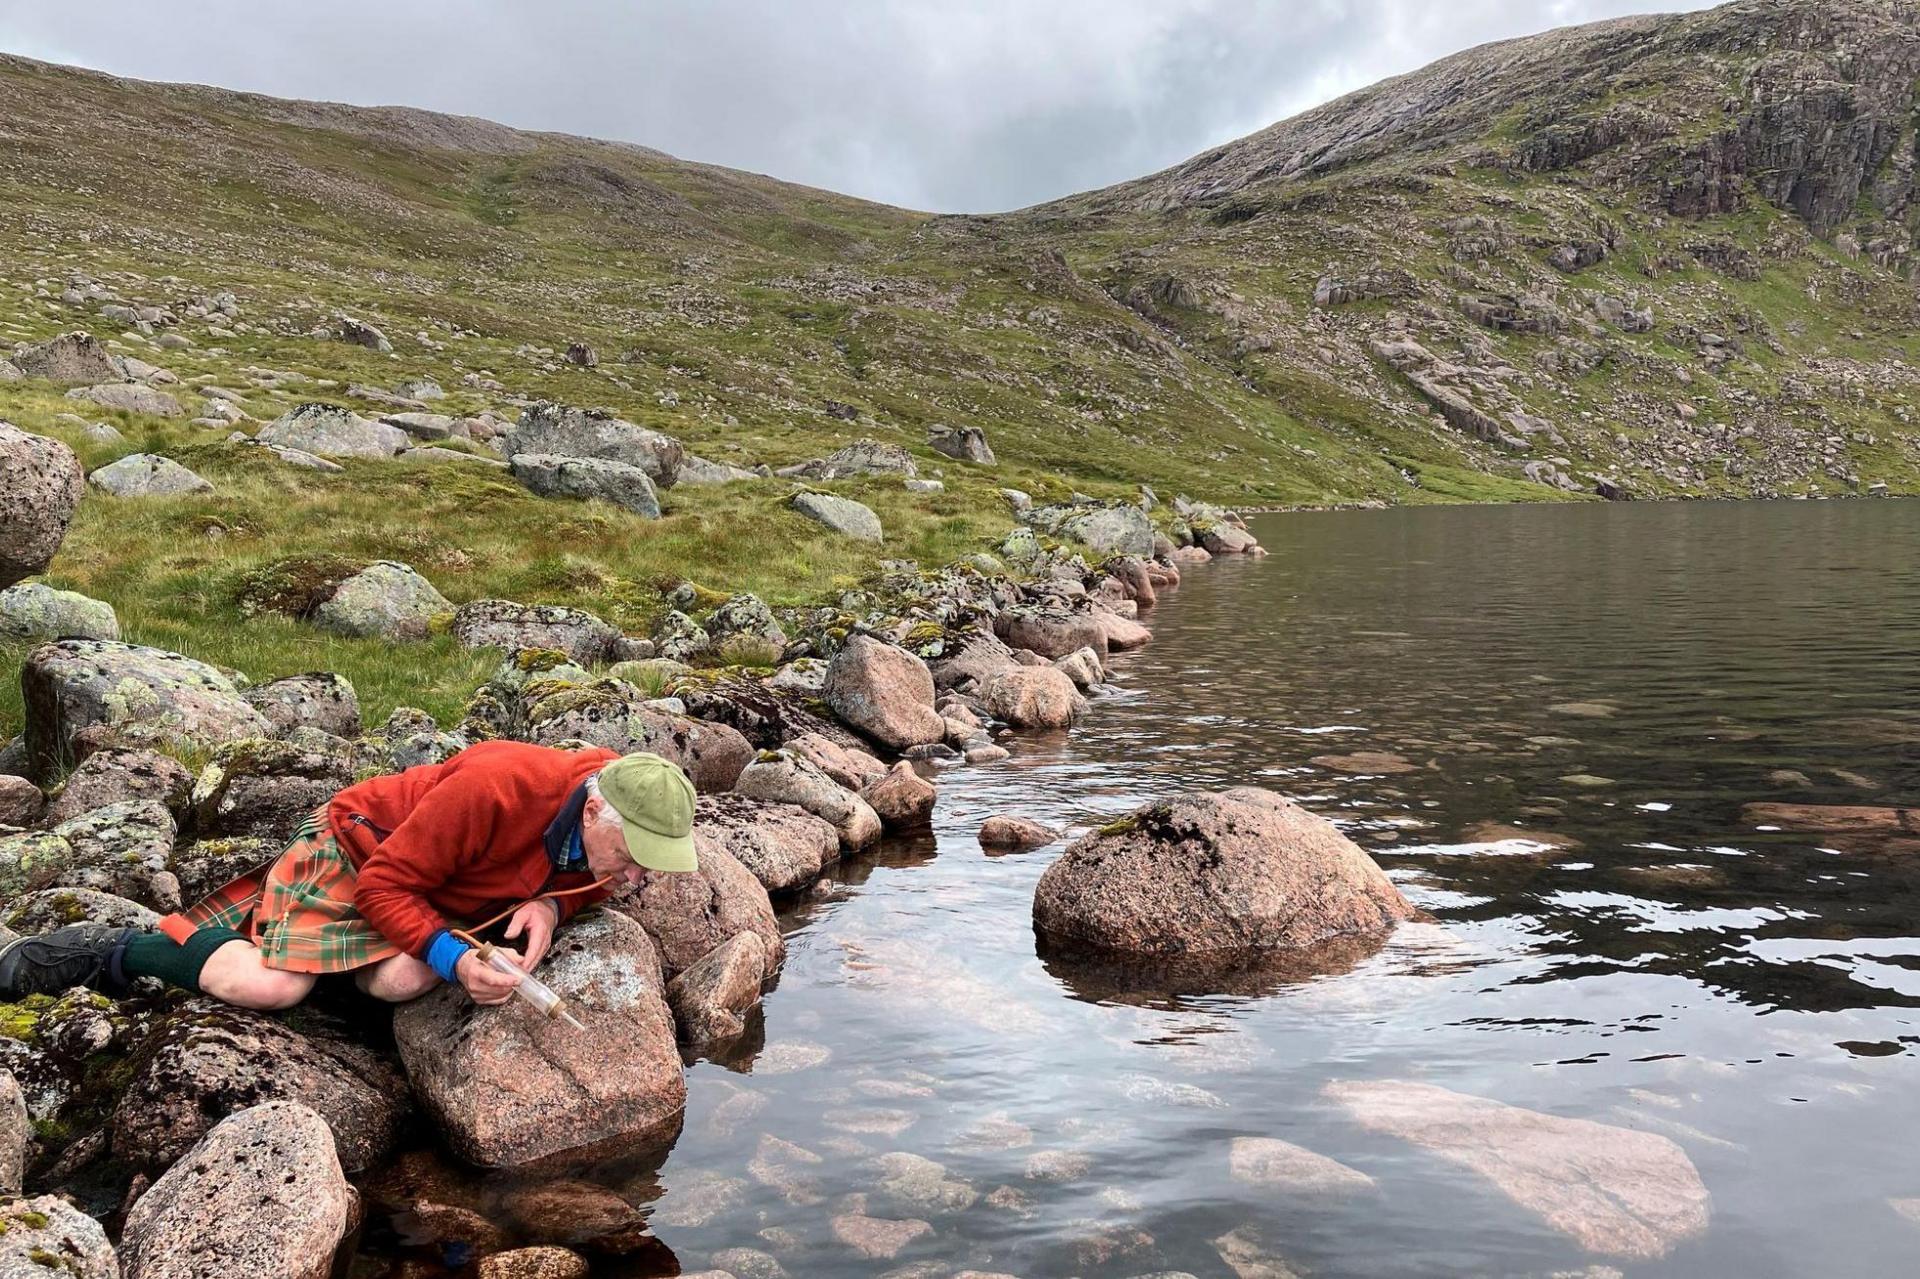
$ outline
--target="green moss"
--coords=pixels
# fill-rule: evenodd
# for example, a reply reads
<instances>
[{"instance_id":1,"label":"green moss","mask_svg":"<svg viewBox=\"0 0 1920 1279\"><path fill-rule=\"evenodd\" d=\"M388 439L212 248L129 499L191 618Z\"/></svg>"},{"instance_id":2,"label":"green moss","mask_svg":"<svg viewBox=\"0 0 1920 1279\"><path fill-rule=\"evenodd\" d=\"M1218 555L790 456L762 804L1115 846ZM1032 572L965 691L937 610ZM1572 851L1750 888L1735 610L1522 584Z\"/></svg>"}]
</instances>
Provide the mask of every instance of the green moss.
<instances>
[{"instance_id":1,"label":"green moss","mask_svg":"<svg viewBox=\"0 0 1920 1279\"><path fill-rule=\"evenodd\" d=\"M544 648L522 648L513 655L512 662L523 672L545 671L571 661L567 654L559 650Z\"/></svg>"},{"instance_id":2,"label":"green moss","mask_svg":"<svg viewBox=\"0 0 1920 1279\"><path fill-rule=\"evenodd\" d=\"M243 573L233 587L232 600L246 616L268 613L295 619L305 618L329 598L342 582L367 567L368 561L328 554L289 557Z\"/></svg>"},{"instance_id":3,"label":"green moss","mask_svg":"<svg viewBox=\"0 0 1920 1279\"><path fill-rule=\"evenodd\" d=\"M1138 830L1145 823L1141 814L1132 814L1097 828L1095 833L1100 836L1118 836Z\"/></svg>"}]
</instances>

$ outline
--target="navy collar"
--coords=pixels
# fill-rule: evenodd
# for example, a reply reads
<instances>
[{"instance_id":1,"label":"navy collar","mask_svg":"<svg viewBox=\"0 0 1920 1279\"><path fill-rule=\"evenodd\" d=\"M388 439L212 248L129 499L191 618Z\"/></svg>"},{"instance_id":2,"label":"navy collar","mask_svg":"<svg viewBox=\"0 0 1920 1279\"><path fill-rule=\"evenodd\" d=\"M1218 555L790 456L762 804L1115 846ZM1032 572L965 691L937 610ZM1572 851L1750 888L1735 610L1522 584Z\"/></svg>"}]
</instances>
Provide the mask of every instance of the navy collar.
<instances>
[{"instance_id":1,"label":"navy collar","mask_svg":"<svg viewBox=\"0 0 1920 1279\"><path fill-rule=\"evenodd\" d=\"M583 782L574 789L544 834L543 841L548 858L556 870L578 869L584 858L581 849L580 831L584 807L589 795L587 784Z\"/></svg>"}]
</instances>

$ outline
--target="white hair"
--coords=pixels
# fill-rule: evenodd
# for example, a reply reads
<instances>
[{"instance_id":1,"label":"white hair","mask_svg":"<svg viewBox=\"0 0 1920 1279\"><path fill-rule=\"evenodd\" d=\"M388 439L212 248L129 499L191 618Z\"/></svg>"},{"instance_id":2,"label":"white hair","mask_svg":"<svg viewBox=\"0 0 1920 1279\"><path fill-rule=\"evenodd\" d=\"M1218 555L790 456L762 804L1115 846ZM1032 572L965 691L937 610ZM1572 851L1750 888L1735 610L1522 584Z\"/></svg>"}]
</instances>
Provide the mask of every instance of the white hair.
<instances>
[{"instance_id":1,"label":"white hair","mask_svg":"<svg viewBox=\"0 0 1920 1279\"><path fill-rule=\"evenodd\" d=\"M601 795L597 774L588 777L585 783L590 798L602 800L598 814L597 821L604 825L617 829L622 829L622 817L616 808Z\"/></svg>"}]
</instances>

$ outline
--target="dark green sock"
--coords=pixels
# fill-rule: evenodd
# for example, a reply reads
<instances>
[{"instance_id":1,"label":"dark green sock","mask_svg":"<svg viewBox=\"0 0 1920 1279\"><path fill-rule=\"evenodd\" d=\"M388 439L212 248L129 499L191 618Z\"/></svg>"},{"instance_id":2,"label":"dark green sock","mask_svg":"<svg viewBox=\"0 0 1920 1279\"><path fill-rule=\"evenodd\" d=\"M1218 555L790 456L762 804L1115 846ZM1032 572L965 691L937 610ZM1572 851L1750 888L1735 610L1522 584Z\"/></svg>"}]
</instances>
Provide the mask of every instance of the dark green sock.
<instances>
[{"instance_id":1,"label":"dark green sock","mask_svg":"<svg viewBox=\"0 0 1920 1279\"><path fill-rule=\"evenodd\" d=\"M157 932L136 934L128 940L119 959L119 969L127 978L150 976L191 991L200 992L199 976L213 953L228 942L247 939L233 929L208 925L197 930L182 944L177 944L165 935Z\"/></svg>"}]
</instances>

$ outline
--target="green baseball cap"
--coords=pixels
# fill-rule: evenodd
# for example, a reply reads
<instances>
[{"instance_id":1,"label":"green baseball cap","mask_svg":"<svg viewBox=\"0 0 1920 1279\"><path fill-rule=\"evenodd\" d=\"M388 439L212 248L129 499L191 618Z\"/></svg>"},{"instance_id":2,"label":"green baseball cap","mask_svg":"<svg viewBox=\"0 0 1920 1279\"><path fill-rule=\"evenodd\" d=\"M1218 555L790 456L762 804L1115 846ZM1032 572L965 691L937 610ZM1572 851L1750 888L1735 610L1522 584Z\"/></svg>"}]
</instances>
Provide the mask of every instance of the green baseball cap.
<instances>
[{"instance_id":1,"label":"green baseball cap","mask_svg":"<svg viewBox=\"0 0 1920 1279\"><path fill-rule=\"evenodd\" d=\"M634 753L606 764L598 775L599 793L621 815L628 852L636 863L651 870L667 872L690 872L697 869L697 857L691 832L695 808L695 790L681 767L654 753Z\"/></svg>"}]
</instances>

